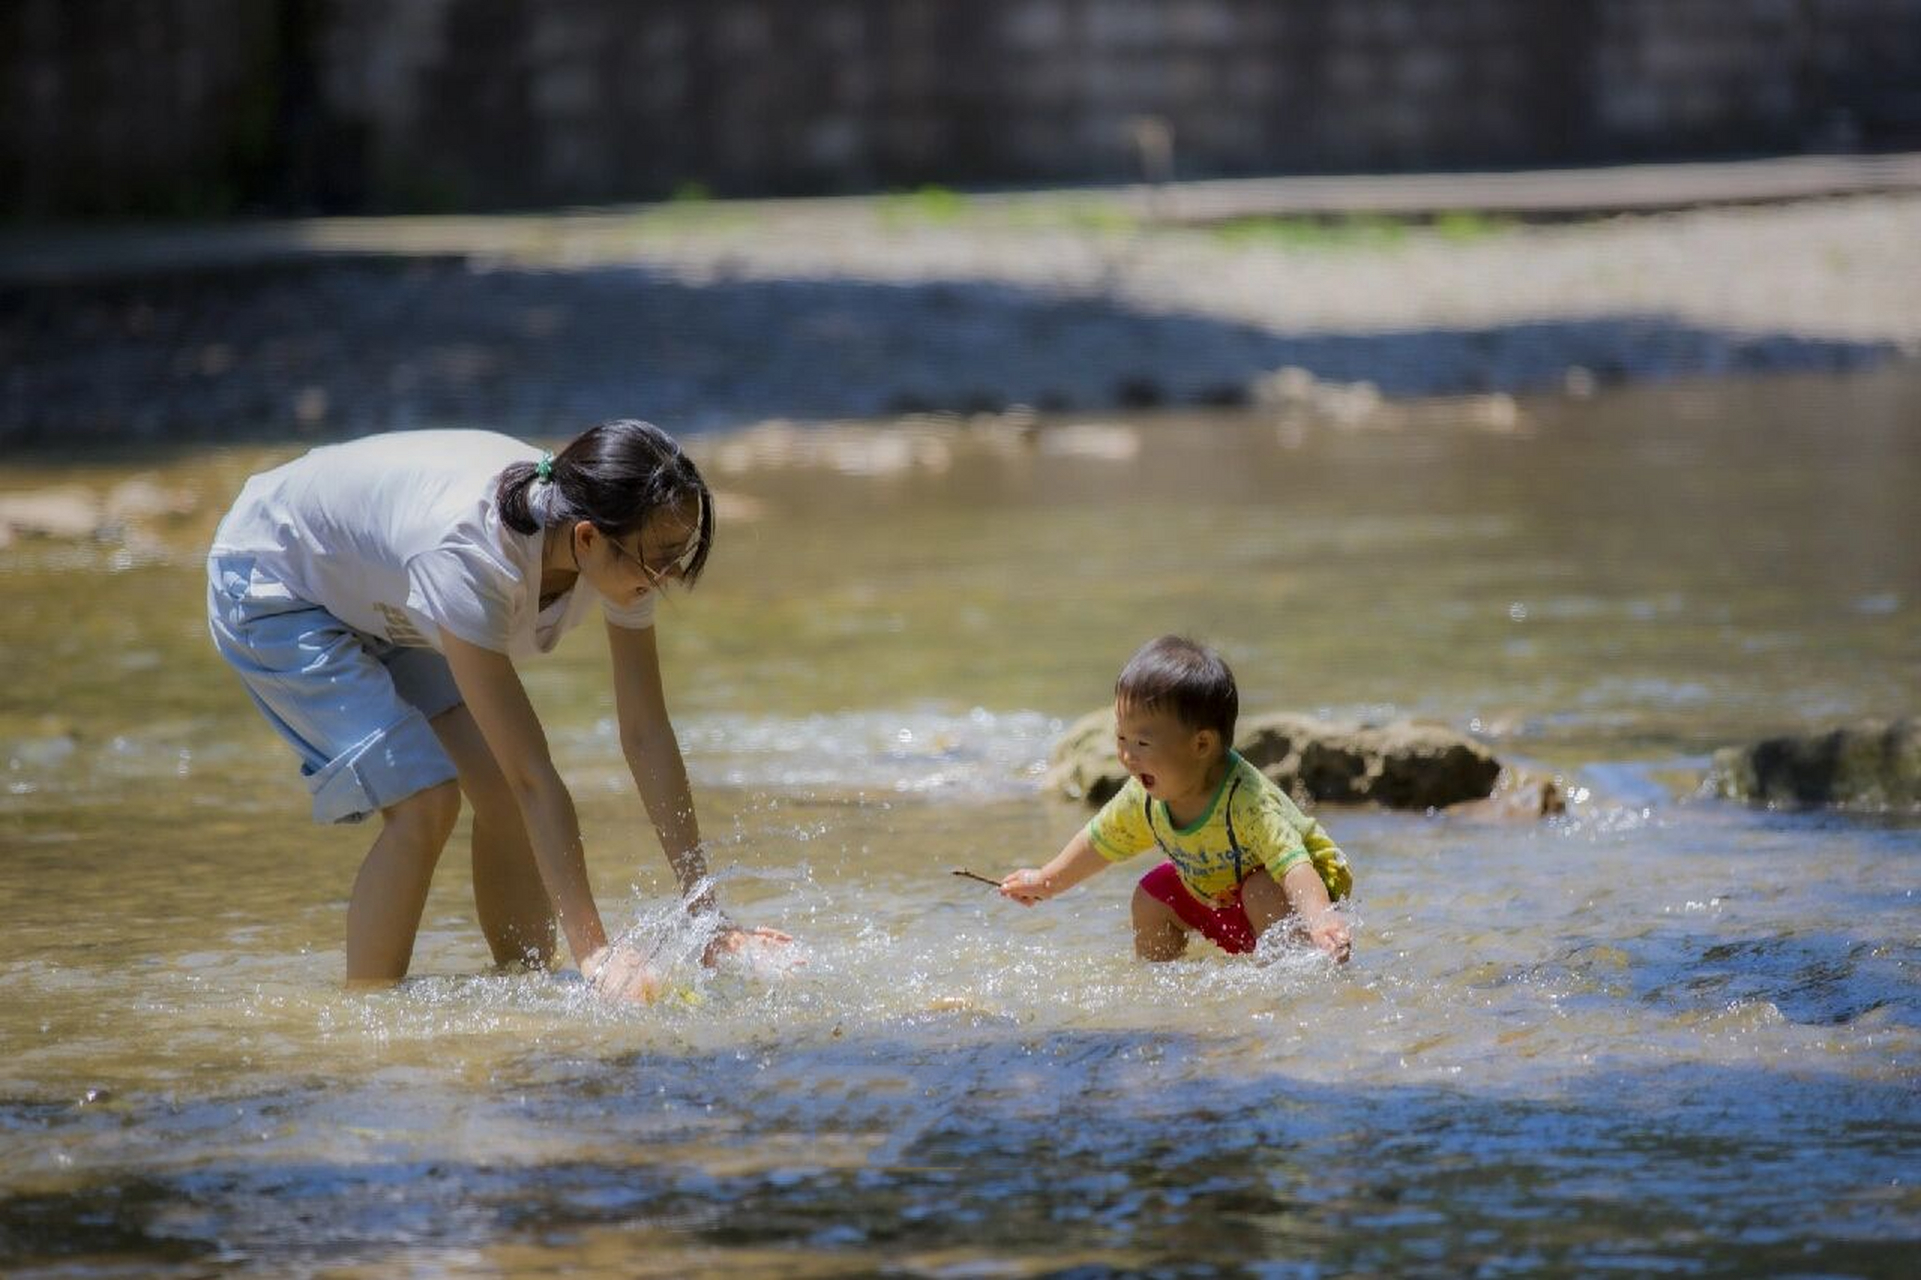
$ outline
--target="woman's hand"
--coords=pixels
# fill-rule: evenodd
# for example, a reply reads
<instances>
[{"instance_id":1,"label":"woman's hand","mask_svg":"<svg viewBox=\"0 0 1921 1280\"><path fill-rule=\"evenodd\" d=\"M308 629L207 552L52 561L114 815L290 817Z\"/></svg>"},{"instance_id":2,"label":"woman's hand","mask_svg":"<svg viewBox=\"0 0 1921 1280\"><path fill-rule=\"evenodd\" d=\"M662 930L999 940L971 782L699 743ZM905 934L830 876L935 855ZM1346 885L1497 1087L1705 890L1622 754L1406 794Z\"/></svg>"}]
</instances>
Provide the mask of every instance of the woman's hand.
<instances>
[{"instance_id":1,"label":"woman's hand","mask_svg":"<svg viewBox=\"0 0 1921 1280\"><path fill-rule=\"evenodd\" d=\"M1005 897L1030 907L1053 896L1058 892L1053 881L1037 869L1023 868L1007 875L999 884L999 892Z\"/></svg>"},{"instance_id":2,"label":"woman's hand","mask_svg":"<svg viewBox=\"0 0 1921 1280\"><path fill-rule=\"evenodd\" d=\"M615 943L600 947L583 958L580 968L589 985L602 997L618 1001L651 1004L659 998L665 988L663 978L649 966L646 958L630 948Z\"/></svg>"},{"instance_id":3,"label":"woman's hand","mask_svg":"<svg viewBox=\"0 0 1921 1280\"><path fill-rule=\"evenodd\" d=\"M765 926L747 929L729 924L724 926L707 945L703 953L702 962L711 968L724 957L740 955L760 950L785 948L792 945L793 938L782 931Z\"/></svg>"}]
</instances>

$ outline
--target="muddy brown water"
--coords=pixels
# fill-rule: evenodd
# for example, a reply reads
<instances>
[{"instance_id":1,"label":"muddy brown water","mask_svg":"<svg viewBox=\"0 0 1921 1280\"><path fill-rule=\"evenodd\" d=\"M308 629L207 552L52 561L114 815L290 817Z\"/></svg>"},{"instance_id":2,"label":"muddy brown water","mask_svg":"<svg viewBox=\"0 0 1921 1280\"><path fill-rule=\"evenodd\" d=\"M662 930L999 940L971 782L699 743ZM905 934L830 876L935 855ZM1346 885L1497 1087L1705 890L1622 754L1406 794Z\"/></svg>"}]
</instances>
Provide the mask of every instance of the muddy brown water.
<instances>
[{"instance_id":1,"label":"muddy brown water","mask_svg":"<svg viewBox=\"0 0 1921 1280\"><path fill-rule=\"evenodd\" d=\"M1897 1274L1921 1229L1921 829L1912 815L1760 812L1693 794L1711 748L1790 727L1921 709L1921 381L1912 366L1839 377L1689 384L1523 402L1513 424L1428 404L1397 427L1354 431L1256 413L748 431L698 441L724 504L711 576L660 620L672 703L727 896L740 916L793 931L808 963L788 973L699 970L671 916L668 876L618 760L599 637L582 633L526 675L581 808L602 908L675 964L676 997L645 1011L597 1006L571 975L486 974L457 836L430 900L411 980L392 992L340 988L344 899L366 832L309 826L293 764L210 652L201 618L200 546L241 477L289 452L264 446L120 464L9 464L0 487L107 486L137 471L200 498L193 512L102 543L18 542L0 552L6 692L0 723L0 1270L41 1275L324 1274L1276 1274L1649 1270ZM1044 859L1085 815L1037 789L1051 737L1106 696L1115 668L1143 638L1173 628L1215 641L1237 668L1247 708L1441 719L1567 781L1571 812L1538 825L1341 809L1321 814L1355 864L1356 961L1338 974L1300 953L1143 966L1127 950L1128 867L1032 913L945 874L955 864L992 872Z\"/></svg>"}]
</instances>

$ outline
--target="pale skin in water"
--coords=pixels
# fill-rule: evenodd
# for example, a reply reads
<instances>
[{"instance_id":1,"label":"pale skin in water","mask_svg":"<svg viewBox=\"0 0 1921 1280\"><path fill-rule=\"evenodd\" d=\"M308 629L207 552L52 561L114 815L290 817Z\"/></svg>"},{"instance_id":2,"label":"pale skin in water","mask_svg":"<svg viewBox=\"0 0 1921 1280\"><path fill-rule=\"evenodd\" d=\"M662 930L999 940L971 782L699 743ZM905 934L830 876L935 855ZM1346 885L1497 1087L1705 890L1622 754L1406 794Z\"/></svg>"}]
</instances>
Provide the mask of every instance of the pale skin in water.
<instances>
[{"instance_id":1,"label":"pale skin in water","mask_svg":"<svg viewBox=\"0 0 1921 1280\"><path fill-rule=\"evenodd\" d=\"M611 944L592 895L576 810L517 671L508 656L443 634L444 652L464 702L430 722L459 776L383 809L383 827L355 879L348 911L347 974L349 983L391 983L406 974L435 863L454 828L463 792L472 808L472 875L480 925L497 964L550 966L556 954L556 921L584 977L601 995L646 1002L661 994L662 979L639 953ZM666 707L654 630L607 626L620 743L635 783L685 897L707 874L688 778ZM691 505L652 516L635 536L617 539L585 521L546 530L539 592L543 605L584 579L609 600L625 604L666 588L679 577L698 540L697 510ZM706 961L759 946L785 947L790 936L769 928L746 930L727 924L707 949ZM718 910L710 892L688 901L693 912Z\"/></svg>"},{"instance_id":2,"label":"pale skin in water","mask_svg":"<svg viewBox=\"0 0 1921 1280\"><path fill-rule=\"evenodd\" d=\"M1217 730L1190 728L1168 711L1133 707L1117 701L1117 747L1121 764L1156 799L1165 802L1173 823L1186 827L1204 816L1228 770L1226 746ZM1297 929L1323 952L1342 964L1349 959L1351 942L1348 924L1332 904L1318 872L1305 860L1289 869L1280 881L1262 869L1243 881L1242 902L1257 938L1279 923ZM1067 891L1110 865L1082 828L1045 867L1014 870L999 883L1002 895L1029 907ZM1145 960L1173 960L1184 952L1191 929L1167 905L1136 886L1131 906L1136 954Z\"/></svg>"}]
</instances>

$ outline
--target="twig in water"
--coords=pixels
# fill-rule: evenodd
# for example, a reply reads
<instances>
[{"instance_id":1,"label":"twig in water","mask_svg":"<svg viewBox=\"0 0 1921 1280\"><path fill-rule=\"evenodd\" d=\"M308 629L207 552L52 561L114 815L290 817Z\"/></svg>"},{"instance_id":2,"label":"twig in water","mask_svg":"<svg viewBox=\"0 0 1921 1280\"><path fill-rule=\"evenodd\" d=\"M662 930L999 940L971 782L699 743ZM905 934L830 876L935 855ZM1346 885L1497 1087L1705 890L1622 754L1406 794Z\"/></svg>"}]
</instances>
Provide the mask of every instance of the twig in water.
<instances>
[{"instance_id":1,"label":"twig in water","mask_svg":"<svg viewBox=\"0 0 1921 1280\"><path fill-rule=\"evenodd\" d=\"M964 868L954 868L951 873L955 876L967 878L999 889L1000 881L984 876Z\"/></svg>"}]
</instances>

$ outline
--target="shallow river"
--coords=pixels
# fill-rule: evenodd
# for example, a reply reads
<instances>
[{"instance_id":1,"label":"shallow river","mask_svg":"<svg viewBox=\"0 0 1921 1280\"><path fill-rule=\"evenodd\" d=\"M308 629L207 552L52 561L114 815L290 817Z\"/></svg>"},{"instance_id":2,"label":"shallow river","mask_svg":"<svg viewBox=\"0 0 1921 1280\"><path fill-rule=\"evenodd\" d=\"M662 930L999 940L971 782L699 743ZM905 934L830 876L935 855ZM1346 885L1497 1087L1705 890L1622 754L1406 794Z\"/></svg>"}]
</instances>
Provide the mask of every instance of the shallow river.
<instances>
[{"instance_id":1,"label":"shallow river","mask_svg":"<svg viewBox=\"0 0 1921 1280\"><path fill-rule=\"evenodd\" d=\"M136 473L199 498L195 509L121 541L0 549L0 770L0 1270L13 1275L907 1274L1717 1272L1903 1274L1921 1234L1921 821L1910 815L1772 814L1694 795L1714 746L1830 720L1921 711L1921 373L1910 367L1837 378L1671 386L1521 403L1517 422L1467 406L1413 405L1400 423L1355 431L1261 415L753 432L699 442L724 518L708 580L661 615L670 693L723 885L737 915L796 933L806 964L786 972L700 971L670 920L669 879L615 750L600 639L590 628L526 674L581 808L602 908L674 963L676 994L651 1010L601 1007L572 975L488 975L459 838L443 863L408 983L384 992L340 988L344 898L368 832L311 827L292 764L205 642L198 549L241 477L290 451L255 449L92 465L8 464L0 488L112 484ZM1085 815L1038 789L1051 738L1106 697L1117 666L1142 639L1172 628L1216 642L1238 670L1245 709L1437 718L1566 783L1569 815L1540 823L1333 809L1320 813L1356 868L1356 960L1343 972L1289 951L1231 963L1208 948L1161 968L1132 960L1125 921L1131 866L1030 913L945 873L1043 861Z\"/></svg>"}]
</instances>

